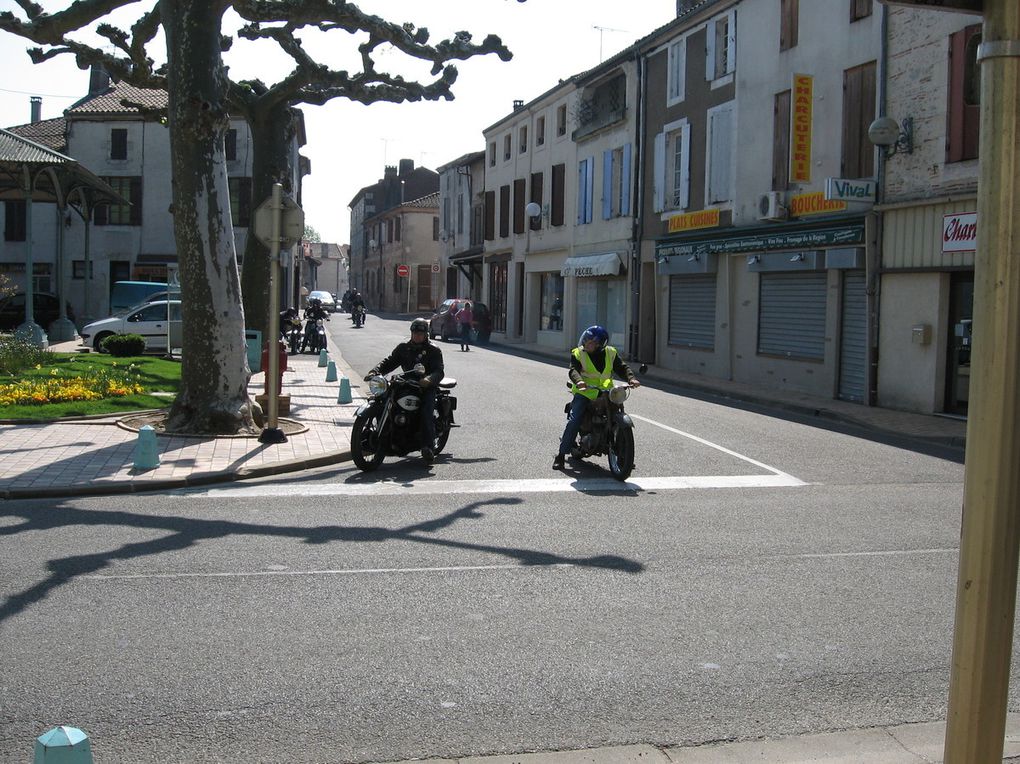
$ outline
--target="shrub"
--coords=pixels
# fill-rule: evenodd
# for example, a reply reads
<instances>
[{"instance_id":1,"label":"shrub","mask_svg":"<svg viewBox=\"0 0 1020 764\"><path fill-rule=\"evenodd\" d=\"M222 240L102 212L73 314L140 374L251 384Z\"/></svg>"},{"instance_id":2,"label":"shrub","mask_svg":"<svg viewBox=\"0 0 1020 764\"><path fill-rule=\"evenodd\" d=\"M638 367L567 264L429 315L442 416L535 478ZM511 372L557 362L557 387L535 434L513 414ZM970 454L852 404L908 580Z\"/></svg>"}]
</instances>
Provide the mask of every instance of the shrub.
<instances>
[{"instance_id":1,"label":"shrub","mask_svg":"<svg viewBox=\"0 0 1020 764\"><path fill-rule=\"evenodd\" d=\"M146 347L145 340L141 335L135 334L125 334L123 335L113 335L102 341L102 347L105 351L116 357L125 357L142 355Z\"/></svg>"},{"instance_id":2,"label":"shrub","mask_svg":"<svg viewBox=\"0 0 1020 764\"><path fill-rule=\"evenodd\" d=\"M46 358L46 351L33 345L24 339L12 334L1 334L0 339L0 374L7 375L12 375L26 368L34 367L42 363Z\"/></svg>"}]
</instances>

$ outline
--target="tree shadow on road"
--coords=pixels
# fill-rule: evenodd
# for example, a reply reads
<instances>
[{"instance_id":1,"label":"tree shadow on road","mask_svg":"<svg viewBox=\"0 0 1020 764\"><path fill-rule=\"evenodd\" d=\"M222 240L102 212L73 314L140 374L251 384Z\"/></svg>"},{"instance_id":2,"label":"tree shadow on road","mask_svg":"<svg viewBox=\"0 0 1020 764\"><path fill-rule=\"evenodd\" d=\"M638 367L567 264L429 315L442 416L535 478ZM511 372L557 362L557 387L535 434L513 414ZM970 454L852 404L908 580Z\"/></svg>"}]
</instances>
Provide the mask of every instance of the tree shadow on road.
<instances>
[{"instance_id":1,"label":"tree shadow on road","mask_svg":"<svg viewBox=\"0 0 1020 764\"><path fill-rule=\"evenodd\" d=\"M452 549L480 552L509 558L524 566L575 566L634 574L643 572L644 566L637 561L614 555L571 557L529 548L481 544L430 535L452 527L463 521L483 519L483 507L522 504L521 498L501 497L471 503L440 517L398 528L335 525L311 527L284 526L236 521L208 520L175 516L149 515L123 511L81 509L72 505L52 505L35 502L21 506L5 505L0 510L0 539L27 533L92 526L115 526L146 529L167 533L158 538L122 545L118 548L51 559L45 564L49 576L24 590L8 597L0 606L0 625L49 596L54 590L83 576L95 575L120 560L132 560L186 549L208 540L242 536L260 536L299 540L304 543L320 545L341 542L369 542L408 541ZM19 517L23 522L9 522Z\"/></svg>"}]
</instances>

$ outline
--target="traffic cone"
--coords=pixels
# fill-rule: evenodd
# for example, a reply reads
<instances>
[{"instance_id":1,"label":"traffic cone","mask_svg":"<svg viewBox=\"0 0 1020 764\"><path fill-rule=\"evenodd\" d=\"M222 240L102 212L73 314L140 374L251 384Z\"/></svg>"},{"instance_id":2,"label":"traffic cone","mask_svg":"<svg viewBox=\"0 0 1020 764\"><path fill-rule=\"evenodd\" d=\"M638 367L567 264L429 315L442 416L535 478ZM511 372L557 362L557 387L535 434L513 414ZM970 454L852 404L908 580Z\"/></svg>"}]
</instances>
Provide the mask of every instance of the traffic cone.
<instances>
[{"instance_id":1,"label":"traffic cone","mask_svg":"<svg viewBox=\"0 0 1020 764\"><path fill-rule=\"evenodd\" d=\"M349 379L345 376L340 379L339 393L337 402L341 404L347 404L352 403L352 393Z\"/></svg>"},{"instance_id":2,"label":"traffic cone","mask_svg":"<svg viewBox=\"0 0 1020 764\"><path fill-rule=\"evenodd\" d=\"M326 382L330 382L337 381L337 374L336 365L334 361L330 359L327 365L327 370L325 380Z\"/></svg>"},{"instance_id":3,"label":"traffic cone","mask_svg":"<svg viewBox=\"0 0 1020 764\"><path fill-rule=\"evenodd\" d=\"M325 349L320 350L318 366L321 367L326 367L329 357L328 351Z\"/></svg>"},{"instance_id":4,"label":"traffic cone","mask_svg":"<svg viewBox=\"0 0 1020 764\"><path fill-rule=\"evenodd\" d=\"M133 465L135 469L140 470L154 469L160 465L160 461L155 430L151 425L145 425L139 430L134 452L134 460Z\"/></svg>"}]
</instances>

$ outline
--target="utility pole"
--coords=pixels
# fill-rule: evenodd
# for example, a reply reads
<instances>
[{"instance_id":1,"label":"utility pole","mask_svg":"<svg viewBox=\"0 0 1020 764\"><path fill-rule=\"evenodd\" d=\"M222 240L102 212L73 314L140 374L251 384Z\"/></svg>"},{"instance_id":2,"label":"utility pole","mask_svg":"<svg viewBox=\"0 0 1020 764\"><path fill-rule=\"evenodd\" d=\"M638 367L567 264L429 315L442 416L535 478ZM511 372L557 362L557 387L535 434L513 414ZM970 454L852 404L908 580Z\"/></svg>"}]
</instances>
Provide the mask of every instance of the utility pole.
<instances>
[{"instance_id":1,"label":"utility pole","mask_svg":"<svg viewBox=\"0 0 1020 764\"><path fill-rule=\"evenodd\" d=\"M1020 184L1020 3L1015 0L985 0L983 36L977 53L981 69L981 104L977 247L975 265L973 374L968 418L963 509L954 637L944 761L948 764L998 764L1002 760L1013 636L1020 540L1020 395L1018 380L1020 362Z\"/></svg>"}]
</instances>

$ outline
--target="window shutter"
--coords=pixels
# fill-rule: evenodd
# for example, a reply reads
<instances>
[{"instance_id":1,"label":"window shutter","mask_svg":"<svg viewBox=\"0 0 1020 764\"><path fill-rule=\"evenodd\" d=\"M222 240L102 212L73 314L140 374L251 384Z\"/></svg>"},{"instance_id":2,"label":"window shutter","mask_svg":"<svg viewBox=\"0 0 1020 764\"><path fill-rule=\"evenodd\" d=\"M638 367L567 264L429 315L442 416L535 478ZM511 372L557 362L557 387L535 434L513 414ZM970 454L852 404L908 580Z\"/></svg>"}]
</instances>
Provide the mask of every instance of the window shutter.
<instances>
[{"instance_id":1,"label":"window shutter","mask_svg":"<svg viewBox=\"0 0 1020 764\"><path fill-rule=\"evenodd\" d=\"M659 133L654 137L653 178L653 212L662 212L665 208L665 191L666 163L665 159L666 149L666 138L665 133Z\"/></svg>"},{"instance_id":2,"label":"window shutter","mask_svg":"<svg viewBox=\"0 0 1020 764\"><path fill-rule=\"evenodd\" d=\"M130 177L130 200L131 204L130 213L130 225L139 226L142 221L142 177Z\"/></svg>"},{"instance_id":3,"label":"window shutter","mask_svg":"<svg viewBox=\"0 0 1020 764\"><path fill-rule=\"evenodd\" d=\"M686 210L690 205L690 124L685 124L682 129L680 138L681 142L681 157L682 171L680 193L680 202L679 207Z\"/></svg>"},{"instance_id":4,"label":"window shutter","mask_svg":"<svg viewBox=\"0 0 1020 764\"><path fill-rule=\"evenodd\" d=\"M487 242L495 239L495 191L486 191L484 195L484 238Z\"/></svg>"},{"instance_id":5,"label":"window shutter","mask_svg":"<svg viewBox=\"0 0 1020 764\"><path fill-rule=\"evenodd\" d=\"M587 180L587 173L588 169L587 160L581 160L578 164L577 203L577 224L581 225L585 223L585 211Z\"/></svg>"},{"instance_id":6,"label":"window shutter","mask_svg":"<svg viewBox=\"0 0 1020 764\"><path fill-rule=\"evenodd\" d=\"M626 216L631 214L630 204L631 190L631 174L632 152L632 144L628 143L623 146L623 156L621 172L621 194L620 211L621 215Z\"/></svg>"},{"instance_id":7,"label":"window shutter","mask_svg":"<svg viewBox=\"0 0 1020 764\"><path fill-rule=\"evenodd\" d=\"M595 159L593 155L587 159L587 175L585 195L586 197L586 208L585 223L591 223L593 218L594 181L594 165Z\"/></svg>"},{"instance_id":8,"label":"window shutter","mask_svg":"<svg viewBox=\"0 0 1020 764\"><path fill-rule=\"evenodd\" d=\"M736 28L737 20L735 11L731 11L728 18L726 44L727 48L726 55L726 70L725 74L735 71L737 50L736 41Z\"/></svg>"},{"instance_id":9,"label":"window shutter","mask_svg":"<svg viewBox=\"0 0 1020 764\"><path fill-rule=\"evenodd\" d=\"M715 111L712 115L710 123L711 137L710 159L711 163L710 174L709 203L724 202L730 199L731 152L732 146L732 112L730 108Z\"/></svg>"},{"instance_id":10,"label":"window shutter","mask_svg":"<svg viewBox=\"0 0 1020 764\"><path fill-rule=\"evenodd\" d=\"M515 179L513 185L513 229L515 234L520 234L525 232L525 205L526 181L522 178L520 179Z\"/></svg>"},{"instance_id":11,"label":"window shutter","mask_svg":"<svg viewBox=\"0 0 1020 764\"><path fill-rule=\"evenodd\" d=\"M970 60L974 50L971 39L981 33L981 25L973 25L957 32L950 36L948 127L947 162L953 162L976 158L978 154L978 143L980 104L976 97L968 99L968 74L974 72L975 62Z\"/></svg>"},{"instance_id":12,"label":"window shutter","mask_svg":"<svg viewBox=\"0 0 1020 764\"><path fill-rule=\"evenodd\" d=\"M500 211L499 234L500 238L505 238L509 236L510 222L510 185L505 185L500 187Z\"/></svg>"},{"instance_id":13,"label":"window shutter","mask_svg":"<svg viewBox=\"0 0 1020 764\"><path fill-rule=\"evenodd\" d=\"M791 91L787 90L776 94L774 101L774 123L772 169L772 190L781 191L787 190L789 183L790 145L790 123Z\"/></svg>"},{"instance_id":14,"label":"window shutter","mask_svg":"<svg viewBox=\"0 0 1020 764\"><path fill-rule=\"evenodd\" d=\"M552 172L551 205L552 205L551 216L551 224L554 226L560 226L564 224L565 200L564 196L565 182L565 164L553 165Z\"/></svg>"},{"instance_id":15,"label":"window shutter","mask_svg":"<svg viewBox=\"0 0 1020 764\"><path fill-rule=\"evenodd\" d=\"M602 204L602 220L609 220L612 216L613 186L613 150L604 150L603 155Z\"/></svg>"},{"instance_id":16,"label":"window shutter","mask_svg":"<svg viewBox=\"0 0 1020 764\"><path fill-rule=\"evenodd\" d=\"M538 204L542 207L543 201L543 173L539 172L531 174L531 180L530 201ZM529 223L532 230L541 230L543 215L539 215L532 218Z\"/></svg>"},{"instance_id":17,"label":"window shutter","mask_svg":"<svg viewBox=\"0 0 1020 764\"><path fill-rule=\"evenodd\" d=\"M706 81L711 82L722 74L716 72L716 54L717 22L709 24L705 31L706 35Z\"/></svg>"}]
</instances>

